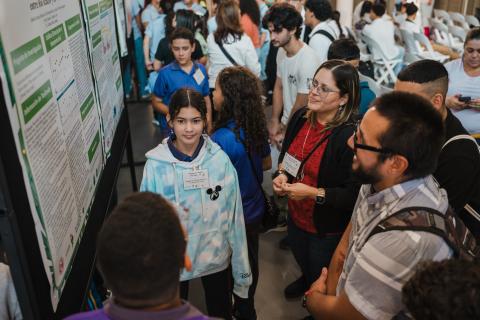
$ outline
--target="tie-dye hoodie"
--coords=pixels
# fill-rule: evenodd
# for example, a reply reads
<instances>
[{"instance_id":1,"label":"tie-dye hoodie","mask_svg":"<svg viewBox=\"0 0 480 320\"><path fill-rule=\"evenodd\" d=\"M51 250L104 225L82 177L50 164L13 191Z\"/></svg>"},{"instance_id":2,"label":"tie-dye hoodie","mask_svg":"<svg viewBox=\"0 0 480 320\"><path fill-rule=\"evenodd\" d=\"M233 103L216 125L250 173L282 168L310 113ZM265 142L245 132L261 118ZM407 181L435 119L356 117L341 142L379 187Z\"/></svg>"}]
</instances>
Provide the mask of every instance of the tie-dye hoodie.
<instances>
[{"instance_id":1,"label":"tie-dye hoodie","mask_svg":"<svg viewBox=\"0 0 480 320\"><path fill-rule=\"evenodd\" d=\"M147 160L144 170L140 189L160 194L184 210L177 210L181 221L188 233L187 253L192 261L192 270L188 273L185 269L181 275L181 281L193 279L225 270L231 263L234 281L234 293L243 298L248 298L248 289L252 281L248 255L241 197L237 174L227 155L222 151L220 147L207 136L204 136L205 141L197 157L191 162L178 161L171 153L167 144L167 139L146 154ZM184 190L183 173L195 170L208 170L209 187L190 190ZM206 191L210 188L214 190L218 186L222 187L214 201Z\"/></svg>"}]
</instances>

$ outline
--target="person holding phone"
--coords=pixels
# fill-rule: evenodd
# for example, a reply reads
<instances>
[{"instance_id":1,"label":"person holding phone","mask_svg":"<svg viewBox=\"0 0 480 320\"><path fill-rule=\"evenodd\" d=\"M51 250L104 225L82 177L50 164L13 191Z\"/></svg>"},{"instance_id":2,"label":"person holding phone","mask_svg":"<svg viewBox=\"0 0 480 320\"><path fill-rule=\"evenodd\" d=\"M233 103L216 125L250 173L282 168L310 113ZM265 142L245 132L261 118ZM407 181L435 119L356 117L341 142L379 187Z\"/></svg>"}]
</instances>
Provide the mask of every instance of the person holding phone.
<instances>
[{"instance_id":1,"label":"person holding phone","mask_svg":"<svg viewBox=\"0 0 480 320\"><path fill-rule=\"evenodd\" d=\"M461 58L450 62L445 65L449 75L449 89L447 94L446 105L451 109L453 113L461 122L467 131L480 142L480 28L478 27L470 30L467 35L464 45L464 53Z\"/></svg>"}]
</instances>

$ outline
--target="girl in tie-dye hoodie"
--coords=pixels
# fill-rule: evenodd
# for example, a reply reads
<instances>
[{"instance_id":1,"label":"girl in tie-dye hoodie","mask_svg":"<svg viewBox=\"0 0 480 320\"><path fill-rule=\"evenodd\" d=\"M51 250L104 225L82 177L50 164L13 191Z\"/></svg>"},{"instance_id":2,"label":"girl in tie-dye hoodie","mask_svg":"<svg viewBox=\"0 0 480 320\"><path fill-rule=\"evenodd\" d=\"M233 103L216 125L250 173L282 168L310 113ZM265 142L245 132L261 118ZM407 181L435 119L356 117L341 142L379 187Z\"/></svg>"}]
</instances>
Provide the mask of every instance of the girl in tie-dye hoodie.
<instances>
[{"instance_id":1,"label":"girl in tie-dye hoodie","mask_svg":"<svg viewBox=\"0 0 480 320\"><path fill-rule=\"evenodd\" d=\"M170 104L170 121L174 134L146 154L147 160L144 170L140 191L149 191L159 193L180 207L179 215L188 235L187 255L192 259L192 270L188 272L184 270L181 275L181 296L186 299L188 294L188 280L201 277L205 292L207 308L210 316L231 319L231 292L230 283L231 275L229 267L231 264L234 282L233 292L242 298L247 298L251 279L251 273L248 258L241 196L236 172L227 155L208 136L203 134L206 122L206 109L204 99L199 93L191 89L180 89L172 96Z\"/></svg>"}]
</instances>

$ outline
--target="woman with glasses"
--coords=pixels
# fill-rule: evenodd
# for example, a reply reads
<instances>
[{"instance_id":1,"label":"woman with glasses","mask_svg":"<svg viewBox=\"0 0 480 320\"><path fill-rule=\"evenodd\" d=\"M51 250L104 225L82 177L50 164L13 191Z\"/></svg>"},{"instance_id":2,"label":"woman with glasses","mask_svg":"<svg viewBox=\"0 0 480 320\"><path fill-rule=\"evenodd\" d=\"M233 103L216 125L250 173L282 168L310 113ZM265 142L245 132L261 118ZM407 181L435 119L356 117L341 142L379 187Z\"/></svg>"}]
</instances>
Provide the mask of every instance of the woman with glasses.
<instances>
[{"instance_id":1,"label":"woman with glasses","mask_svg":"<svg viewBox=\"0 0 480 320\"><path fill-rule=\"evenodd\" d=\"M462 58L450 62L445 65L449 75L449 85L446 102L447 107L451 109L453 114L459 119L466 130L480 142L480 28L478 27L470 30L467 35L464 45L464 52Z\"/></svg>"},{"instance_id":2,"label":"woman with glasses","mask_svg":"<svg viewBox=\"0 0 480 320\"><path fill-rule=\"evenodd\" d=\"M348 63L340 60L329 60L321 65L314 75L306 106L292 115L288 125L279 160L279 164L273 184L274 191L279 195L288 197L289 216L288 221L288 238L294 256L302 271L302 276L285 289L285 295L288 299L301 296L319 276L323 267L328 267L332 255L349 221L358 193L359 185L352 179L350 174L353 156L353 152L347 145L347 141L354 132L354 123L353 118L357 111L359 103L359 80L357 70Z\"/></svg>"}]
</instances>

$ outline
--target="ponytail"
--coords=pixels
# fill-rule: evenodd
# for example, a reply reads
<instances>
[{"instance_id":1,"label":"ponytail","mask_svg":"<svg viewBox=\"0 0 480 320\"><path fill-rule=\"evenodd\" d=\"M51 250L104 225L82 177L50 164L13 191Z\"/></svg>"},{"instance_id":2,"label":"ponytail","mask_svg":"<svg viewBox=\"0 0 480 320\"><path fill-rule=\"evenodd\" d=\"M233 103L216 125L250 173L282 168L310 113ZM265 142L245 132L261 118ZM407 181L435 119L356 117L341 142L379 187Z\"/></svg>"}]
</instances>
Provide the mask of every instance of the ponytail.
<instances>
[{"instance_id":1,"label":"ponytail","mask_svg":"<svg viewBox=\"0 0 480 320\"><path fill-rule=\"evenodd\" d=\"M342 25L341 27L340 20L340 12L336 10L332 12L332 19L335 21L340 32L340 34L339 38L345 38L349 35L347 34L346 36L343 32Z\"/></svg>"}]
</instances>

